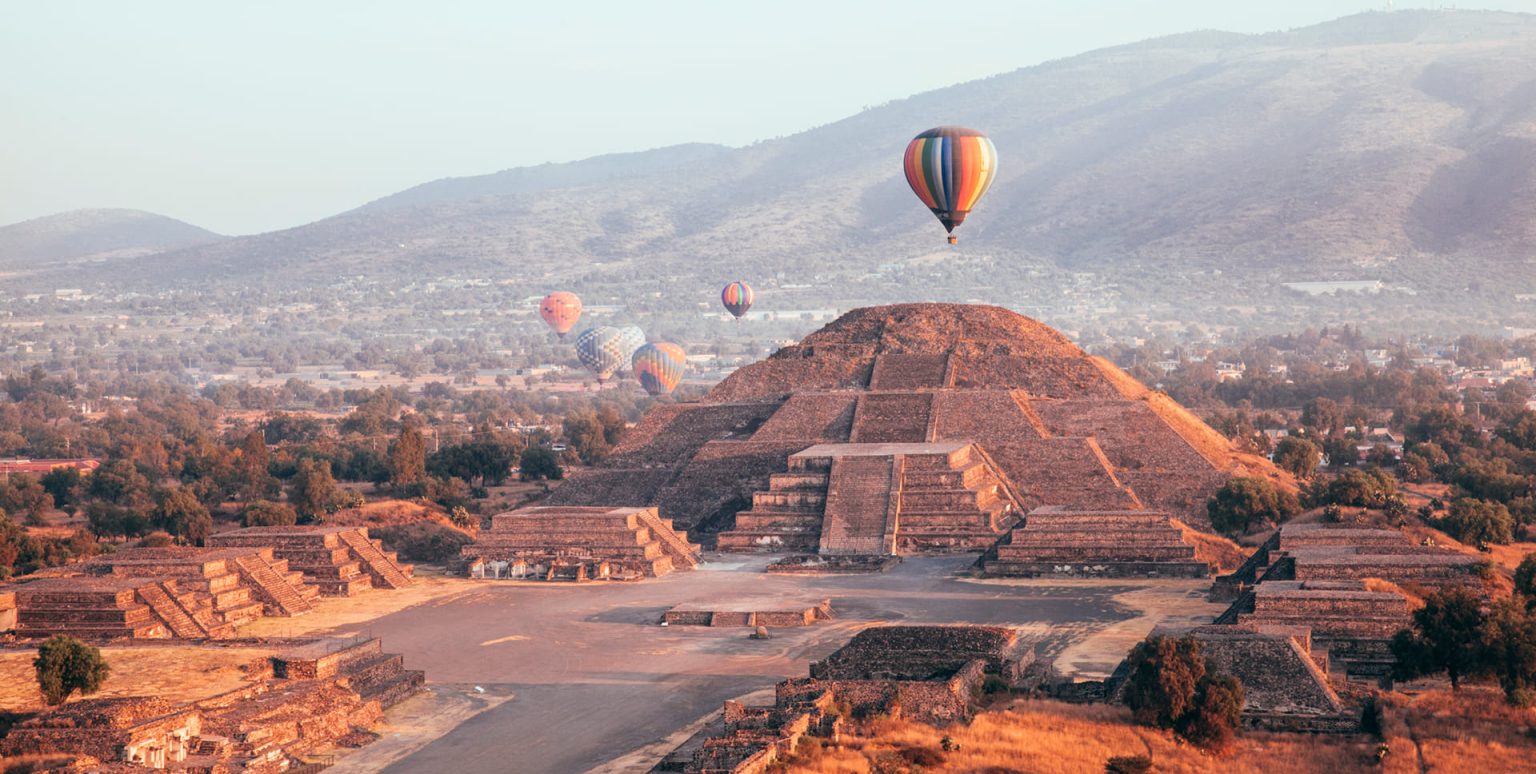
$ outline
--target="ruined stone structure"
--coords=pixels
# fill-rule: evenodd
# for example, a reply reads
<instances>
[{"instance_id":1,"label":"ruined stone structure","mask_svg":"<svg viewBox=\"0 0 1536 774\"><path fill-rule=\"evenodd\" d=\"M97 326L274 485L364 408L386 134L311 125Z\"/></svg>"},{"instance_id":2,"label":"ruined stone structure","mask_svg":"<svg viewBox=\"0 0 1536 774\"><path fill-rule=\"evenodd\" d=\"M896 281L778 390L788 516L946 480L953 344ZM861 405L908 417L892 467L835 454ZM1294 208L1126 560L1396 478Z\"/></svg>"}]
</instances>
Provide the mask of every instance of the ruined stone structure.
<instances>
[{"instance_id":1,"label":"ruined stone structure","mask_svg":"<svg viewBox=\"0 0 1536 774\"><path fill-rule=\"evenodd\" d=\"M1033 660L1032 644L1021 642L1016 632L999 626L882 626L865 629L827 658L810 666L810 678L786 680L777 685L773 707L745 707L735 702L726 702L721 722L668 756L656 770L704 773L759 774L784 758L804 734L836 739L843 719L837 710L846 709L856 716L888 711L922 722L941 725L967 721L973 714L972 700L989 674L1013 683Z\"/></svg>"},{"instance_id":2,"label":"ruined stone structure","mask_svg":"<svg viewBox=\"0 0 1536 774\"><path fill-rule=\"evenodd\" d=\"M413 569L411 565L399 563L396 555L383 549L380 542L369 537L366 528L346 526L273 526L269 527L252 527L211 535L206 542L210 547L270 549L275 557L287 563L288 568L300 572L326 596L350 596L372 588L397 589L409 585Z\"/></svg>"},{"instance_id":3,"label":"ruined stone structure","mask_svg":"<svg viewBox=\"0 0 1536 774\"><path fill-rule=\"evenodd\" d=\"M655 508L600 508L541 506L493 515L491 528L482 532L475 542L460 549L463 556L471 561L470 574L479 577L555 580L619 579L662 576L675 569L690 569L698 565L699 546L688 542L687 533L673 528L670 520L660 518Z\"/></svg>"},{"instance_id":4,"label":"ruined stone structure","mask_svg":"<svg viewBox=\"0 0 1536 774\"><path fill-rule=\"evenodd\" d=\"M102 577L81 575L38 579L12 587L16 608L15 634L21 637L49 637L59 633L89 640L187 638L222 638L232 634L234 624L215 609L211 595L182 588L175 578ZM233 611L241 621L247 610L237 606ZM260 615L260 604L255 604L255 614Z\"/></svg>"},{"instance_id":5,"label":"ruined stone structure","mask_svg":"<svg viewBox=\"0 0 1536 774\"><path fill-rule=\"evenodd\" d=\"M271 548L228 548L165 547L126 549L92 559L83 568L88 572L138 578L175 578L179 587L210 596L214 608L225 622L239 624L263 615L292 616L309 612L320 590L306 581L301 572L290 569L286 560L276 558Z\"/></svg>"},{"instance_id":6,"label":"ruined stone structure","mask_svg":"<svg viewBox=\"0 0 1536 774\"><path fill-rule=\"evenodd\" d=\"M1150 509L1201 527L1207 523L1203 504L1233 473L1284 478L1266 459L1244 454L1189 413L1039 323L997 307L910 304L856 310L766 360L740 369L698 402L653 408L599 467L577 472L550 497L551 504L574 506L657 506L661 515L724 549L860 554L979 550L993 544L1026 511L1050 505L1097 513Z\"/></svg>"},{"instance_id":7,"label":"ruined stone structure","mask_svg":"<svg viewBox=\"0 0 1536 774\"><path fill-rule=\"evenodd\" d=\"M1360 712L1346 706L1329 682L1327 651L1315 646L1306 627L1241 624L1228 626L1203 626L1187 630L1161 629L1154 633L1175 636L1187 633L1200 642L1202 654L1217 672L1234 675L1243 683L1245 693L1243 719L1245 726L1277 731L1353 733L1359 729Z\"/></svg>"},{"instance_id":8,"label":"ruined stone structure","mask_svg":"<svg viewBox=\"0 0 1536 774\"><path fill-rule=\"evenodd\" d=\"M1074 575L1100 577L1148 576L1207 577L1210 566L1196 558L1196 548L1185 540L1184 528L1165 514L1149 511L1082 511L1053 506L1036 509L996 548L996 557L983 562L988 574L1032 577Z\"/></svg>"},{"instance_id":9,"label":"ruined stone structure","mask_svg":"<svg viewBox=\"0 0 1536 774\"><path fill-rule=\"evenodd\" d=\"M321 641L273 659L274 676L240 689L186 705L146 696L75 701L23 721L0 740L0 755L70 754L90 757L107 764L90 770L118 770L126 765L194 771L237 771L265 774L290 770L302 757L378 721L383 709L419 691L425 679L420 671L404 670L400 656L383 653L377 639L360 638L340 641Z\"/></svg>"},{"instance_id":10,"label":"ruined stone structure","mask_svg":"<svg viewBox=\"0 0 1536 774\"><path fill-rule=\"evenodd\" d=\"M1389 682L1393 660L1387 645L1392 636L1411 622L1407 599L1394 587L1425 589L1473 581L1478 559L1448 549L1414 544L1401 531L1337 525L1299 524L1283 526L1234 573L1218 579L1213 593L1235 600L1229 609L1215 621L1219 624L1248 623L1307 627L1311 640L1328 652L1333 668L1350 678Z\"/></svg>"},{"instance_id":11,"label":"ruined stone structure","mask_svg":"<svg viewBox=\"0 0 1536 774\"><path fill-rule=\"evenodd\" d=\"M830 600L825 598L818 600L754 599L700 602L677 605L663 614L663 622L669 625L686 625L720 627L796 627L810 625L833 617Z\"/></svg>"}]
</instances>

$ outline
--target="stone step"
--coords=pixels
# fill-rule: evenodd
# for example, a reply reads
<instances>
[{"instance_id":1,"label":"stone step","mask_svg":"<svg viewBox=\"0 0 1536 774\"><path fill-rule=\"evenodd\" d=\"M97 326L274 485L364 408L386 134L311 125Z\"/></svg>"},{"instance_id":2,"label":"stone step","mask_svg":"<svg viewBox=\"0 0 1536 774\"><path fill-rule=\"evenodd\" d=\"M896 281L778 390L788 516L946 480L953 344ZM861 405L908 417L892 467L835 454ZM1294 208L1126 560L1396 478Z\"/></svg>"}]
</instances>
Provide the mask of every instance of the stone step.
<instances>
[{"instance_id":1,"label":"stone step","mask_svg":"<svg viewBox=\"0 0 1536 774\"><path fill-rule=\"evenodd\" d=\"M779 473L770 474L770 491L797 491L816 490L825 491L828 484L828 473L823 472L801 472Z\"/></svg>"},{"instance_id":2,"label":"stone step","mask_svg":"<svg viewBox=\"0 0 1536 774\"><path fill-rule=\"evenodd\" d=\"M824 508L826 500L826 490L805 490L801 491L789 490L779 490L777 491L758 491L753 493L752 509L765 510L779 509L792 510L803 510L820 512Z\"/></svg>"},{"instance_id":3,"label":"stone step","mask_svg":"<svg viewBox=\"0 0 1536 774\"><path fill-rule=\"evenodd\" d=\"M722 533L718 536L716 548L721 551L728 552L763 553L804 552L815 553L819 547L820 530L801 532L741 531Z\"/></svg>"},{"instance_id":4,"label":"stone step","mask_svg":"<svg viewBox=\"0 0 1536 774\"><path fill-rule=\"evenodd\" d=\"M1209 566L1201 562L1096 561L1091 563L1043 561L1009 561L1000 559L986 563L985 568L987 573L995 575L1025 577L1161 577L1204 578L1209 576L1210 570Z\"/></svg>"},{"instance_id":5,"label":"stone step","mask_svg":"<svg viewBox=\"0 0 1536 774\"><path fill-rule=\"evenodd\" d=\"M1099 563L1104 562L1172 562L1193 560L1195 553L1193 546L1161 547L1144 547L1128 545L1117 548L1080 548L1067 546L1051 547L1020 547L1002 544L998 549L998 561L1046 561Z\"/></svg>"},{"instance_id":6,"label":"stone step","mask_svg":"<svg viewBox=\"0 0 1536 774\"><path fill-rule=\"evenodd\" d=\"M813 530L820 531L823 516L819 513L810 514L796 513L768 513L753 511L747 511L736 514L734 529L729 531L777 530L796 531Z\"/></svg>"},{"instance_id":7,"label":"stone step","mask_svg":"<svg viewBox=\"0 0 1536 774\"><path fill-rule=\"evenodd\" d=\"M111 625L134 626L155 622L155 615L148 606L140 603L133 603L126 607L60 607L25 605L17 609L17 624L43 624L48 622L75 623L90 625Z\"/></svg>"},{"instance_id":8,"label":"stone step","mask_svg":"<svg viewBox=\"0 0 1536 774\"><path fill-rule=\"evenodd\" d=\"M828 474L832 465L832 459L828 457L812 457L790 456L787 466L790 473L815 473Z\"/></svg>"},{"instance_id":9,"label":"stone step","mask_svg":"<svg viewBox=\"0 0 1536 774\"><path fill-rule=\"evenodd\" d=\"M149 623L131 626L96 625L81 623L63 623L56 625L26 624L18 622L15 632L18 637L29 638L45 638L57 635L63 635L94 641L126 638L141 639L170 639L173 635L162 623L156 621Z\"/></svg>"}]
</instances>

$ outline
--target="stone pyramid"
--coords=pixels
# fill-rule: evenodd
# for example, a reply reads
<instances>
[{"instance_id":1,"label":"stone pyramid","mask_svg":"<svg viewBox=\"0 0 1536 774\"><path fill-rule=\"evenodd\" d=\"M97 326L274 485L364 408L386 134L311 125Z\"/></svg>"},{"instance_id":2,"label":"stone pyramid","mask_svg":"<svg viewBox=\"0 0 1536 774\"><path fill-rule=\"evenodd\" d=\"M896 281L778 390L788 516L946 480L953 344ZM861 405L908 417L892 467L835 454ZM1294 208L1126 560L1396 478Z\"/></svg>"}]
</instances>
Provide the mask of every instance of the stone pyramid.
<instances>
[{"instance_id":1,"label":"stone pyramid","mask_svg":"<svg viewBox=\"0 0 1536 774\"><path fill-rule=\"evenodd\" d=\"M1072 510L1154 510L1205 528L1205 500L1232 475L1283 476L1264 458L1243 453L1189 412L1106 361L1090 356L1051 327L999 307L950 304L904 304L856 309L799 342L732 374L698 402L657 406L646 415L599 468L580 471L551 495L550 505L652 506L702 541L729 550L797 550L827 553L895 553L985 548L1026 512L1050 505Z\"/></svg>"}]
</instances>

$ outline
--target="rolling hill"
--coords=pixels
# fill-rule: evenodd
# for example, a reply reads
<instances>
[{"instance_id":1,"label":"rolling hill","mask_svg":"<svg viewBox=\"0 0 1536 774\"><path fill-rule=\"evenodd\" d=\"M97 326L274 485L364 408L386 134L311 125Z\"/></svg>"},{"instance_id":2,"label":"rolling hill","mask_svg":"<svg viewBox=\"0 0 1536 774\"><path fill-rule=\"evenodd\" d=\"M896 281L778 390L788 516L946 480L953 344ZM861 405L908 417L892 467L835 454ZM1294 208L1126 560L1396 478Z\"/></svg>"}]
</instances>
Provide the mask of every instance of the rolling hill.
<instances>
[{"instance_id":1,"label":"rolling hill","mask_svg":"<svg viewBox=\"0 0 1536 774\"><path fill-rule=\"evenodd\" d=\"M128 209L83 209L47 216L0 227L0 271L24 271L42 268L58 268L81 261L99 261L118 260L218 241L222 236L175 219L147 212Z\"/></svg>"},{"instance_id":2,"label":"rolling hill","mask_svg":"<svg viewBox=\"0 0 1536 774\"><path fill-rule=\"evenodd\" d=\"M1308 28L1256 36L1204 31L1101 50L913 96L789 137L733 149L693 145L432 182L307 226L198 246L144 259L175 275L317 282L333 276L500 275L535 284L594 274L713 286L721 279L781 272L830 286L854 287L878 267L942 254L942 230L911 196L900 173L900 152L914 132L950 122L984 129L1000 149L1000 173L991 192L960 232L960 255L994 266L982 276L1012 295L1031 293L1028 271L1040 269L1118 276L1150 294L1175 297L1188 275L1220 273L1222 286L1362 275L1429 289L1463 281L1466 270L1526 264L1536 251L1536 16L1495 12L1407 11L1358 15ZM982 282L967 272L946 297L965 299Z\"/></svg>"}]
</instances>

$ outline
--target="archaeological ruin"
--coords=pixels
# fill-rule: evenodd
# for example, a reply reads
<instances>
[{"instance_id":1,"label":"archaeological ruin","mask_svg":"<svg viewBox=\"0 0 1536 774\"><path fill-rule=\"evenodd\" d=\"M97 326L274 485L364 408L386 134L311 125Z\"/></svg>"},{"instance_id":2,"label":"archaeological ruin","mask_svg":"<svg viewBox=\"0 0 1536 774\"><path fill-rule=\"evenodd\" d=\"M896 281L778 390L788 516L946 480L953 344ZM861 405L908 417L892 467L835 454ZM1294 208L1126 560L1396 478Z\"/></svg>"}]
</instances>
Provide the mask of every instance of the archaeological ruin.
<instances>
[{"instance_id":1,"label":"archaeological ruin","mask_svg":"<svg viewBox=\"0 0 1536 774\"><path fill-rule=\"evenodd\" d=\"M738 370L698 401L654 407L598 467L577 472L549 498L550 504L604 508L651 507L710 546L726 551L816 553L826 556L981 551L1026 521L994 563L996 571L1033 574L1062 565L1066 572L1203 574L1173 523L1209 527L1203 504L1233 474L1286 478L1264 458L1245 453L1164 396L1148 389L1105 360L1093 358L1045 325L1001 308L950 304L907 304L855 310L771 357ZM1148 542L1135 551L1122 540L1083 541L1093 531ZM1027 513L1053 523L1029 528Z\"/></svg>"},{"instance_id":2,"label":"archaeological ruin","mask_svg":"<svg viewBox=\"0 0 1536 774\"><path fill-rule=\"evenodd\" d=\"M700 546L689 542L687 532L674 529L670 520L661 518L654 507L593 508L548 506L527 508L493 516L491 525L474 542L461 548L471 577L540 580L619 580L661 576L673 571L690 569L698 565Z\"/></svg>"}]
</instances>

